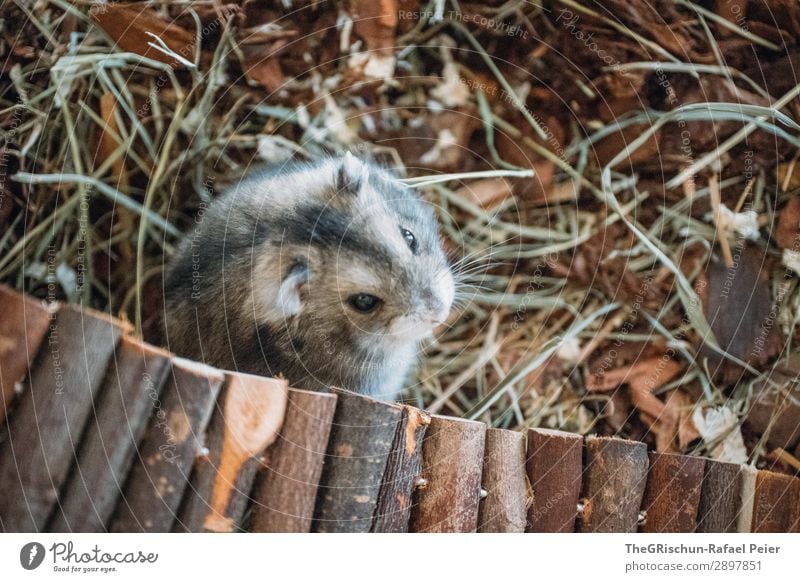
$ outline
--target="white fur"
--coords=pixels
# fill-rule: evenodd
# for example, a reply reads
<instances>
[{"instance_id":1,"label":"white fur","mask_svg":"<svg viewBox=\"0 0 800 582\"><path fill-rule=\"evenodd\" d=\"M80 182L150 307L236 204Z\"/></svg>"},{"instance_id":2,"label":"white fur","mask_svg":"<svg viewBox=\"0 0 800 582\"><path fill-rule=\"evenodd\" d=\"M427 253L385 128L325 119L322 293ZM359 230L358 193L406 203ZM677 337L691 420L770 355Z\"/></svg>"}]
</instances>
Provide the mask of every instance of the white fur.
<instances>
[{"instance_id":1,"label":"white fur","mask_svg":"<svg viewBox=\"0 0 800 582\"><path fill-rule=\"evenodd\" d=\"M436 314L434 318L436 323L443 323L447 318L454 302L455 294L455 283L451 272L448 270L439 274L436 278L434 284L434 292L443 305L443 309L440 313Z\"/></svg>"},{"instance_id":2,"label":"white fur","mask_svg":"<svg viewBox=\"0 0 800 582\"><path fill-rule=\"evenodd\" d=\"M303 270L291 273L281 284L274 303L285 319L299 313L302 307L301 289L307 279L307 275Z\"/></svg>"},{"instance_id":3,"label":"white fur","mask_svg":"<svg viewBox=\"0 0 800 582\"><path fill-rule=\"evenodd\" d=\"M365 266L353 266L340 273L337 271L338 278L354 283L365 290L378 290L381 286L381 282L370 269Z\"/></svg>"}]
</instances>

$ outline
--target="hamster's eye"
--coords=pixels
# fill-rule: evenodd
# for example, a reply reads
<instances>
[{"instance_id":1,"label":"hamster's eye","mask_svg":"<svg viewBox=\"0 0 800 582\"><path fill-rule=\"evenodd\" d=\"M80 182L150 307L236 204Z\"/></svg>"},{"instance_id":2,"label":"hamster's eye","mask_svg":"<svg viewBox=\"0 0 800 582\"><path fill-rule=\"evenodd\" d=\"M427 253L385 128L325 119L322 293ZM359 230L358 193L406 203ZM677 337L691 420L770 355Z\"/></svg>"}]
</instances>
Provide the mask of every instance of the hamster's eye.
<instances>
[{"instance_id":1,"label":"hamster's eye","mask_svg":"<svg viewBox=\"0 0 800 582\"><path fill-rule=\"evenodd\" d=\"M403 237L413 254L417 252L418 245L416 238L412 232L407 229L401 227L400 230Z\"/></svg>"},{"instance_id":2,"label":"hamster's eye","mask_svg":"<svg viewBox=\"0 0 800 582\"><path fill-rule=\"evenodd\" d=\"M348 304L355 310L362 313L369 313L376 309L382 301L380 298L372 295L362 293L351 295L347 300Z\"/></svg>"}]
</instances>

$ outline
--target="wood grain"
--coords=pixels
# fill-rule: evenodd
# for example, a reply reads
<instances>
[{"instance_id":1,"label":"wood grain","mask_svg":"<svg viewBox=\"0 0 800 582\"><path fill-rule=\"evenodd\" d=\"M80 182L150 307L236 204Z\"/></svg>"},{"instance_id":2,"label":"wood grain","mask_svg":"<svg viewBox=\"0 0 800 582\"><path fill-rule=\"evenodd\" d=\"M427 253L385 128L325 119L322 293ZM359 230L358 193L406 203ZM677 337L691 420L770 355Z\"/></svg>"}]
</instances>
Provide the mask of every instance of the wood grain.
<instances>
[{"instance_id":1,"label":"wood grain","mask_svg":"<svg viewBox=\"0 0 800 582\"><path fill-rule=\"evenodd\" d=\"M639 531L647 533L689 533L695 530L700 502L705 463L703 458L666 453L650 452L649 457L649 467L642 507L646 516L644 522L639 526Z\"/></svg>"},{"instance_id":2,"label":"wood grain","mask_svg":"<svg viewBox=\"0 0 800 582\"><path fill-rule=\"evenodd\" d=\"M173 358L172 373L167 382L160 403L150 420L124 489L124 494L117 505L111 528L115 532L169 532L173 525L195 459L203 449L203 436L224 378L222 373L210 367L179 358Z\"/></svg>"},{"instance_id":3,"label":"wood grain","mask_svg":"<svg viewBox=\"0 0 800 582\"><path fill-rule=\"evenodd\" d=\"M252 496L250 531L278 533L308 533L311 529L316 498L336 406L337 396L333 394L317 393L291 388L288 394L288 403L285 419L276 441L268 448L260 465L253 489Z\"/></svg>"},{"instance_id":4,"label":"wood grain","mask_svg":"<svg viewBox=\"0 0 800 582\"><path fill-rule=\"evenodd\" d=\"M741 533L750 533L752 530L757 476L758 470L748 465L744 465L740 467L740 508L737 520L737 531Z\"/></svg>"},{"instance_id":5,"label":"wood grain","mask_svg":"<svg viewBox=\"0 0 800 582\"><path fill-rule=\"evenodd\" d=\"M608 437L598 437L590 436L585 439L586 451L586 462L582 494L583 500L583 508L579 517L579 531L588 532L631 533L637 532L639 512L645 488L648 466L647 448L644 443Z\"/></svg>"},{"instance_id":6,"label":"wood grain","mask_svg":"<svg viewBox=\"0 0 800 582\"><path fill-rule=\"evenodd\" d=\"M741 502L741 470L739 465L710 459L706 459L698 512L696 531L704 533L733 533L737 531L737 517Z\"/></svg>"},{"instance_id":7,"label":"wood grain","mask_svg":"<svg viewBox=\"0 0 800 582\"><path fill-rule=\"evenodd\" d=\"M226 384L219 396L220 403L213 415L206 433L205 441L208 454L197 457L174 531L187 532L230 532L241 529L241 522L249 501L249 496L260 458L267 447L275 441L284 418L287 401L288 384L285 380L228 372Z\"/></svg>"},{"instance_id":8,"label":"wood grain","mask_svg":"<svg viewBox=\"0 0 800 582\"><path fill-rule=\"evenodd\" d=\"M410 406L402 406L402 418L397 428L378 497L378 501L373 518L371 531L378 533L407 533L411 512L414 487L421 475L422 465L422 446L427 427L430 423L430 415Z\"/></svg>"},{"instance_id":9,"label":"wood grain","mask_svg":"<svg viewBox=\"0 0 800 582\"><path fill-rule=\"evenodd\" d=\"M4 285L0 285L0 424L2 424L14 398L16 385L27 373L49 328L56 306L51 309L46 304L19 293Z\"/></svg>"},{"instance_id":10,"label":"wood grain","mask_svg":"<svg viewBox=\"0 0 800 582\"><path fill-rule=\"evenodd\" d=\"M218 532L230 532L238 529L249 499L249 494L257 468L258 458L276 438L285 414L288 388L286 381L228 372L226 385L220 395L220 403L213 415L206 433L205 443L209 453L197 458L175 530L191 532L209 531Z\"/></svg>"},{"instance_id":11,"label":"wood grain","mask_svg":"<svg viewBox=\"0 0 800 582\"><path fill-rule=\"evenodd\" d=\"M412 510L410 532L472 532L477 531L486 426L479 422L433 415L423 443L423 474L426 484L415 489L415 504Z\"/></svg>"},{"instance_id":12,"label":"wood grain","mask_svg":"<svg viewBox=\"0 0 800 582\"><path fill-rule=\"evenodd\" d=\"M92 532L105 531L120 495L135 454L137 445L142 437L149 418L160 395L170 369L170 354L131 337L123 337L104 378L95 408L94 418L87 423L78 452L78 461L63 489L59 506L47 529L57 532Z\"/></svg>"},{"instance_id":13,"label":"wood grain","mask_svg":"<svg viewBox=\"0 0 800 582\"><path fill-rule=\"evenodd\" d=\"M797 505L800 500L800 479L788 475L762 470L758 470L756 477L751 532L756 533L790 533L795 530L798 511Z\"/></svg>"},{"instance_id":14,"label":"wood grain","mask_svg":"<svg viewBox=\"0 0 800 582\"><path fill-rule=\"evenodd\" d=\"M58 494L75 460L76 450L87 420L91 414L94 399L99 390L109 361L120 338L127 330L121 323L91 310L81 310L74 306L62 306L51 326L47 341L34 361L27 391L20 395L18 406L6 424L7 438L0 446L0 480L4 489L0 499L0 520L5 531L29 532L42 531L58 500Z\"/></svg>"},{"instance_id":15,"label":"wood grain","mask_svg":"<svg viewBox=\"0 0 800 582\"><path fill-rule=\"evenodd\" d=\"M320 532L369 532L395 435L402 420L402 408L398 405L380 401L340 389L332 389L338 399L315 509L313 530Z\"/></svg>"},{"instance_id":16,"label":"wood grain","mask_svg":"<svg viewBox=\"0 0 800 582\"><path fill-rule=\"evenodd\" d=\"M482 480L482 488L485 494L479 505L478 531L486 533L523 533L525 529L528 504L530 499L530 491L525 468L526 438L523 433L501 429L491 429L486 430Z\"/></svg>"},{"instance_id":17,"label":"wood grain","mask_svg":"<svg viewBox=\"0 0 800 582\"><path fill-rule=\"evenodd\" d=\"M577 515L577 506L581 492L583 465L583 439L581 435L554 430L537 428L528 430L528 438L526 470L532 488L533 498L527 514L527 532L554 533L574 532Z\"/></svg>"}]
</instances>

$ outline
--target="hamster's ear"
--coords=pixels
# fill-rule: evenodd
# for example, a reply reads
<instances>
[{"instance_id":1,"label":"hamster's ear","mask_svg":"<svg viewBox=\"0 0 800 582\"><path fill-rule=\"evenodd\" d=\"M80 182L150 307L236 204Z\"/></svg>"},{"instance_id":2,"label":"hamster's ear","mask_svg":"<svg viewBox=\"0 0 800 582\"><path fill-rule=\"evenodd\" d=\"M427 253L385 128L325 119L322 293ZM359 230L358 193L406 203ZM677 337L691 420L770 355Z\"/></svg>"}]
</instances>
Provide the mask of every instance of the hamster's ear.
<instances>
[{"instance_id":1,"label":"hamster's ear","mask_svg":"<svg viewBox=\"0 0 800 582\"><path fill-rule=\"evenodd\" d=\"M309 277L309 268L305 260L294 264L281 282L276 299L276 307L282 313L283 317L290 317L296 315L301 311L303 306L306 288Z\"/></svg>"},{"instance_id":2,"label":"hamster's ear","mask_svg":"<svg viewBox=\"0 0 800 582\"><path fill-rule=\"evenodd\" d=\"M352 153L347 152L343 158L337 170L335 186L337 193L354 195L357 194L368 177L368 166L358 159Z\"/></svg>"}]
</instances>

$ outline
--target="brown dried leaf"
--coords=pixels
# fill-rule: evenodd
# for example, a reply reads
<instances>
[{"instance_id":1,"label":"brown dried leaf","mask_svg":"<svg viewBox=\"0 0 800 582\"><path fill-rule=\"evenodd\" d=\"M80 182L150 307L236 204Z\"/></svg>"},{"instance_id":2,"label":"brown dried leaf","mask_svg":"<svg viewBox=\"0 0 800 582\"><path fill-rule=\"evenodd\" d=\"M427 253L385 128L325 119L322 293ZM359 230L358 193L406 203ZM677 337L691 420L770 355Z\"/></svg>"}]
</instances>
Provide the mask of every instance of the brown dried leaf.
<instances>
[{"instance_id":1,"label":"brown dried leaf","mask_svg":"<svg viewBox=\"0 0 800 582\"><path fill-rule=\"evenodd\" d=\"M800 443L800 386L800 355L795 354L786 365L774 368L766 379L753 387L754 392L747 420L754 431L761 435L767 433L769 446L790 449Z\"/></svg>"},{"instance_id":2,"label":"brown dried leaf","mask_svg":"<svg viewBox=\"0 0 800 582\"><path fill-rule=\"evenodd\" d=\"M541 204L549 201L548 196L555 172L555 165L526 144L523 140L513 138L505 132L498 132L495 137L497 151L502 159L514 165L524 168L532 168L536 175L531 179L517 180L514 184L514 192L522 200L531 201L535 204ZM539 144L559 156L564 155L564 145L566 141L566 133L562 125L557 118L551 116L539 117L537 121L546 135L545 139L540 138L526 120L516 110L511 115L517 120L517 124L526 138Z\"/></svg>"},{"instance_id":3,"label":"brown dried leaf","mask_svg":"<svg viewBox=\"0 0 800 582\"><path fill-rule=\"evenodd\" d=\"M706 318L720 347L736 357L757 367L762 366L781 350L782 338L774 317L770 317L773 304L768 276L764 263L766 258L763 251L753 246L733 250L734 266L729 269L716 251L708 263L705 273L698 280ZM711 371L727 384L738 380L742 372L741 368L729 360L724 359L715 351L702 344L700 348L700 356L708 358Z\"/></svg>"},{"instance_id":4,"label":"brown dried leaf","mask_svg":"<svg viewBox=\"0 0 800 582\"><path fill-rule=\"evenodd\" d=\"M467 200L484 208L491 208L495 206L512 194L512 187L507 180L500 178L489 178L470 183L458 189L456 193Z\"/></svg>"},{"instance_id":5,"label":"brown dried leaf","mask_svg":"<svg viewBox=\"0 0 800 582\"><path fill-rule=\"evenodd\" d=\"M747 8L748 0L716 0L715 6L718 14L733 24L738 26L742 23L746 23ZM726 37L732 35L732 31L723 26L718 26L717 29L721 37Z\"/></svg>"},{"instance_id":6,"label":"brown dried leaf","mask_svg":"<svg viewBox=\"0 0 800 582\"><path fill-rule=\"evenodd\" d=\"M599 287L613 301L619 300L626 301L637 298L647 301L653 296L653 290L649 284L639 280L638 276L630 270L629 261L622 257L609 257L610 254L629 234L617 224L600 230L587 241L576 248L570 263L566 265L558 263L556 267L561 275L573 282L586 287Z\"/></svg>"},{"instance_id":7,"label":"brown dried leaf","mask_svg":"<svg viewBox=\"0 0 800 582\"><path fill-rule=\"evenodd\" d=\"M617 155L628 147L650 127L645 125L637 125L627 127L620 131L612 134L598 142L594 149L600 166L604 166L613 160ZM633 151L619 163L624 165L621 170L627 171L631 166L654 159L659 159L659 143L661 132L657 131L637 149Z\"/></svg>"},{"instance_id":8,"label":"brown dried leaf","mask_svg":"<svg viewBox=\"0 0 800 582\"><path fill-rule=\"evenodd\" d=\"M700 438L700 434L697 430L692 419L695 402L689 394L681 389L675 389L666 396L664 421L655 423L652 428L656 434L657 450L661 452L685 452L690 443Z\"/></svg>"},{"instance_id":9,"label":"brown dried leaf","mask_svg":"<svg viewBox=\"0 0 800 582\"><path fill-rule=\"evenodd\" d=\"M439 113L428 115L422 123L407 126L381 139L382 146L395 148L407 165L429 168L444 172L464 170L463 162L469 151L467 147L472 134L482 125L474 113L468 110L449 110Z\"/></svg>"},{"instance_id":10,"label":"brown dried leaf","mask_svg":"<svg viewBox=\"0 0 800 582\"><path fill-rule=\"evenodd\" d=\"M351 13L356 34L364 40L368 49L386 55L393 55L395 44L395 37L398 21L398 11L397 0L351 0Z\"/></svg>"},{"instance_id":11,"label":"brown dried leaf","mask_svg":"<svg viewBox=\"0 0 800 582\"><path fill-rule=\"evenodd\" d=\"M784 249L788 249L798 251L800 243L800 197L795 196L789 200L787 204L780 212L777 226L774 233L774 238L777 245Z\"/></svg>"},{"instance_id":12,"label":"brown dried leaf","mask_svg":"<svg viewBox=\"0 0 800 582\"><path fill-rule=\"evenodd\" d=\"M680 424L680 415L674 404L669 408L658 397L653 394L654 390L674 379L683 369L682 365L665 355L660 357L641 359L631 366L620 368L601 374L596 373L588 378L586 388L590 391L607 391L614 390L625 383L629 386L632 405L640 412L640 416L656 435L657 447L659 451L669 449Z\"/></svg>"},{"instance_id":13,"label":"brown dried leaf","mask_svg":"<svg viewBox=\"0 0 800 582\"><path fill-rule=\"evenodd\" d=\"M654 159L659 166L674 169L687 164L701 152L713 150L742 127L742 122L729 120L707 121L694 120L682 124L667 124L662 130L660 148L663 159ZM769 101L760 95L742 88L727 80L716 77L701 77L699 83L686 76L672 81L671 85L674 90L674 99L670 100L674 105L700 104L708 102L736 103L763 106L770 106ZM776 149L776 142L781 150L788 149L775 139L773 135L763 130L757 130L748 137L748 145L754 152L753 159L749 162L755 167L770 167L775 163Z\"/></svg>"},{"instance_id":14,"label":"brown dried leaf","mask_svg":"<svg viewBox=\"0 0 800 582\"><path fill-rule=\"evenodd\" d=\"M598 372L588 377L586 387L590 391L611 391L624 384L631 386L635 392L648 393L670 381L681 372L682 366L665 354L664 356L641 359L629 366L615 369L604 373Z\"/></svg>"},{"instance_id":15,"label":"brown dried leaf","mask_svg":"<svg viewBox=\"0 0 800 582\"><path fill-rule=\"evenodd\" d=\"M273 45L265 45L247 46L241 47L245 57L245 74L248 79L259 84L269 91L274 92L278 90L284 83L285 77L278 57L276 53L279 45L283 45L287 41L278 41Z\"/></svg>"},{"instance_id":16,"label":"brown dried leaf","mask_svg":"<svg viewBox=\"0 0 800 582\"><path fill-rule=\"evenodd\" d=\"M610 396L610 400L606 407L608 411L604 419L615 432L621 432L625 427L631 418L631 411L633 407L630 396L626 391L615 391Z\"/></svg>"},{"instance_id":17,"label":"brown dried leaf","mask_svg":"<svg viewBox=\"0 0 800 582\"><path fill-rule=\"evenodd\" d=\"M148 46L148 43L154 43L154 39L146 33L151 33L157 36L175 53L188 60L192 60L195 50L195 34L171 22L164 20L153 10L140 3L115 3L97 5L89 12L93 19L111 38L121 50L134 53L169 65L175 68L183 68L183 64L161 51Z\"/></svg>"}]
</instances>

